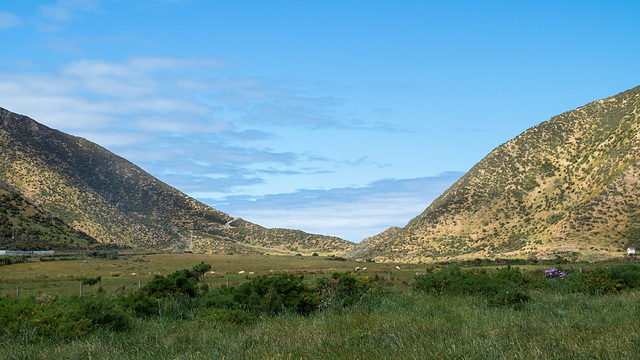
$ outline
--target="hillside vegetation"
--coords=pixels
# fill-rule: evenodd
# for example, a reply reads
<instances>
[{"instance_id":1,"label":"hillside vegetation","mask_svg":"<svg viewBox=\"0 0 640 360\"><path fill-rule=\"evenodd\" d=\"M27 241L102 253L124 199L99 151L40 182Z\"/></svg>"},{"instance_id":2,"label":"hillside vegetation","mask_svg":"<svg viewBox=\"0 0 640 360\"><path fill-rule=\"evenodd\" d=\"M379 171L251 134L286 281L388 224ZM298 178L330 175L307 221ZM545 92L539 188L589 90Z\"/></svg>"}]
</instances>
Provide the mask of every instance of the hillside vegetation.
<instances>
[{"instance_id":1,"label":"hillside vegetation","mask_svg":"<svg viewBox=\"0 0 640 360\"><path fill-rule=\"evenodd\" d=\"M363 241L356 252L358 257L410 261L472 257L593 257L625 254L627 246L640 246L640 86L612 97L597 101L557 116L530 129L495 149L439 197L422 213L401 229L395 228Z\"/></svg>"},{"instance_id":2,"label":"hillside vegetation","mask_svg":"<svg viewBox=\"0 0 640 360\"><path fill-rule=\"evenodd\" d=\"M86 248L97 243L96 240L79 231L73 229L50 213L35 206L8 185L0 181L0 249L7 250L23 250L30 251L47 250L53 247L60 249L71 249Z\"/></svg>"},{"instance_id":3,"label":"hillside vegetation","mask_svg":"<svg viewBox=\"0 0 640 360\"><path fill-rule=\"evenodd\" d=\"M292 230L268 229L232 217L200 202L163 183L132 163L85 139L69 135L49 128L27 117L15 114L0 108L0 178L36 206L45 209L74 229L82 232L102 243L117 246L142 246L163 249L188 249L191 241L190 230L195 229L194 251L225 253L305 252L342 252L352 245L339 238L314 235Z\"/></svg>"}]
</instances>

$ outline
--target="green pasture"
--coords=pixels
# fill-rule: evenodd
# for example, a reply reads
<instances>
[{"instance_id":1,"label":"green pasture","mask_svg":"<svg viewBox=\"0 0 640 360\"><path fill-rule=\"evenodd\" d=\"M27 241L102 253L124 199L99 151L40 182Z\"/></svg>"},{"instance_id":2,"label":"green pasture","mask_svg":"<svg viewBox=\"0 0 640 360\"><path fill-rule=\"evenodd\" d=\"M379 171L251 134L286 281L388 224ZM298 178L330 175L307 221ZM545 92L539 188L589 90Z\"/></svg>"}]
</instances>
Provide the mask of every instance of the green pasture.
<instances>
[{"instance_id":1,"label":"green pasture","mask_svg":"<svg viewBox=\"0 0 640 360\"><path fill-rule=\"evenodd\" d=\"M226 286L228 279L230 287L237 285L259 275L275 275L284 273L305 275L305 281L310 284L315 277L329 276L334 272L351 272L360 266L360 272L387 278L391 275L392 282L410 282L416 272L425 271L426 265L390 263L380 263L330 260L323 256L303 256L265 255L241 256L235 255L179 254L139 254L123 252L114 260L88 257L72 260L50 261L37 261L0 266L0 296L8 295L16 296L19 292L20 296L38 296L42 294L64 296L79 294L82 280L100 276L102 289L107 293L125 290L134 290L150 281L156 274L165 275L178 270L192 267L201 262L212 265L211 272L205 273L205 278L210 287ZM97 285L91 286L84 285L82 290L84 294L97 292ZM395 266L400 266L400 271Z\"/></svg>"}]
</instances>

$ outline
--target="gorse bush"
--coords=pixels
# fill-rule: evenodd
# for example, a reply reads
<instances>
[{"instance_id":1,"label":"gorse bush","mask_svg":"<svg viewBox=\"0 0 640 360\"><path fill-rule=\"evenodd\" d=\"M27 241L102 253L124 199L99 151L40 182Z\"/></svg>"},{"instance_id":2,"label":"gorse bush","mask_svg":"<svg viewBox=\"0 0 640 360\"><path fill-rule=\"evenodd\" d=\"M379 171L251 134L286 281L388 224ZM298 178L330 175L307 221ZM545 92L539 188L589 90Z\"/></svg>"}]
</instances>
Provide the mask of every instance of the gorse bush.
<instances>
[{"instance_id":1,"label":"gorse bush","mask_svg":"<svg viewBox=\"0 0 640 360\"><path fill-rule=\"evenodd\" d=\"M612 278L620 280L622 285L626 288L640 288L640 265L634 264L623 264L608 268Z\"/></svg>"},{"instance_id":2,"label":"gorse bush","mask_svg":"<svg viewBox=\"0 0 640 360\"><path fill-rule=\"evenodd\" d=\"M320 302L317 292L307 286L303 283L304 277L287 274L270 277L265 275L257 277L237 287L225 288L218 288L211 292L202 296L201 305L208 309L240 310L253 315L274 315L286 311L290 311L300 314L308 314L315 310ZM214 314L225 313L219 311Z\"/></svg>"},{"instance_id":3,"label":"gorse bush","mask_svg":"<svg viewBox=\"0 0 640 360\"><path fill-rule=\"evenodd\" d=\"M622 264L608 268L601 266L589 271L574 271L570 273L554 268L545 271L546 285L550 288L567 293L584 293L594 295L598 295L610 293L617 293L626 289L634 289L640 287L640 265L632 264Z\"/></svg>"},{"instance_id":4,"label":"gorse bush","mask_svg":"<svg viewBox=\"0 0 640 360\"><path fill-rule=\"evenodd\" d=\"M7 297L0 298L0 323L6 324L5 332L14 335L30 333L37 336L60 340L69 340L83 336L95 329L104 329L110 331L126 331L131 328L133 319L122 307L106 298L94 296L79 297L75 296L62 300L58 298L44 296L37 298L32 297L26 298Z\"/></svg>"},{"instance_id":5,"label":"gorse bush","mask_svg":"<svg viewBox=\"0 0 640 360\"><path fill-rule=\"evenodd\" d=\"M192 297L196 297L201 291L205 291L208 289L198 287L198 283L204 279L204 273L209 270L211 266L202 262L192 268L192 270L185 269L174 272L166 276L159 275L155 275L153 279L142 289L147 296L153 296L158 297L165 296L169 294L183 294Z\"/></svg>"},{"instance_id":6,"label":"gorse bush","mask_svg":"<svg viewBox=\"0 0 640 360\"><path fill-rule=\"evenodd\" d=\"M350 273L344 273L334 272L330 278L322 278L317 280L317 286L322 300L319 306L324 308L331 307L342 307L352 305L358 301L364 296L368 294L384 292L386 289L384 281L378 276L355 275Z\"/></svg>"},{"instance_id":7,"label":"gorse bush","mask_svg":"<svg viewBox=\"0 0 640 360\"><path fill-rule=\"evenodd\" d=\"M530 296L526 292L523 287L529 282L517 268L508 267L497 269L497 274L491 274L484 269L472 271L464 271L457 267L441 270L443 271L429 271L425 274L414 278L413 288L418 291L442 295L477 295L486 297L491 305L497 305L520 306L530 300Z\"/></svg>"}]
</instances>

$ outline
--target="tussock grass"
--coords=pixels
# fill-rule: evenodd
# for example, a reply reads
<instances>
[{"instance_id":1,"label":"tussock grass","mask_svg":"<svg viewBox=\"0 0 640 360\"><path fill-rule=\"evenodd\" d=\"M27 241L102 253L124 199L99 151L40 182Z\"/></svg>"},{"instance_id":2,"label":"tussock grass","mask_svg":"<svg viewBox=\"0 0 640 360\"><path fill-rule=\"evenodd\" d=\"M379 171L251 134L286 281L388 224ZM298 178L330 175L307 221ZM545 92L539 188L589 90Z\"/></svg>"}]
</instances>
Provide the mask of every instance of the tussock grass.
<instances>
[{"instance_id":1,"label":"tussock grass","mask_svg":"<svg viewBox=\"0 0 640 360\"><path fill-rule=\"evenodd\" d=\"M289 313L264 318L246 325L177 319L136 319L133 330L125 333L97 332L85 338L65 343L52 343L24 336L18 339L0 338L0 351L11 359L292 359L504 359L636 359L640 357L640 326L637 320L640 315L640 292L632 291L609 295L560 294L544 290L536 290L531 293L534 299L519 310L489 306L485 298L470 296L438 296L401 291L369 296L351 308L325 310L306 317Z\"/></svg>"}]
</instances>

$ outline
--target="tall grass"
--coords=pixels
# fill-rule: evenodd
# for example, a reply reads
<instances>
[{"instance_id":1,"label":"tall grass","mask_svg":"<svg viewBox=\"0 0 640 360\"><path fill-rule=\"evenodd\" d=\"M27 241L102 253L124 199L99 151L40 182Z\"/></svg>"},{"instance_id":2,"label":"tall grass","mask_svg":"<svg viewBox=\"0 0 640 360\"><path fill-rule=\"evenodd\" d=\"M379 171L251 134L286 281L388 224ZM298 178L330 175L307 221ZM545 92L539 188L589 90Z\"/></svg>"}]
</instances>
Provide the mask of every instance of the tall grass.
<instances>
[{"instance_id":1,"label":"tall grass","mask_svg":"<svg viewBox=\"0 0 640 360\"><path fill-rule=\"evenodd\" d=\"M307 316L284 313L274 317L265 317L244 325L196 320L189 317L170 316L135 319L132 331L117 333L105 331L93 332L87 337L67 342L52 342L24 334L17 338L4 335L0 338L0 355L10 359L393 359L634 359L640 358L640 292L633 291L597 296L579 293L568 294L543 289L531 291L532 300L519 309L491 306L485 296L427 295L406 290L368 296L352 307L330 309ZM179 310L178 304L169 304L163 309L168 313Z\"/></svg>"}]
</instances>

